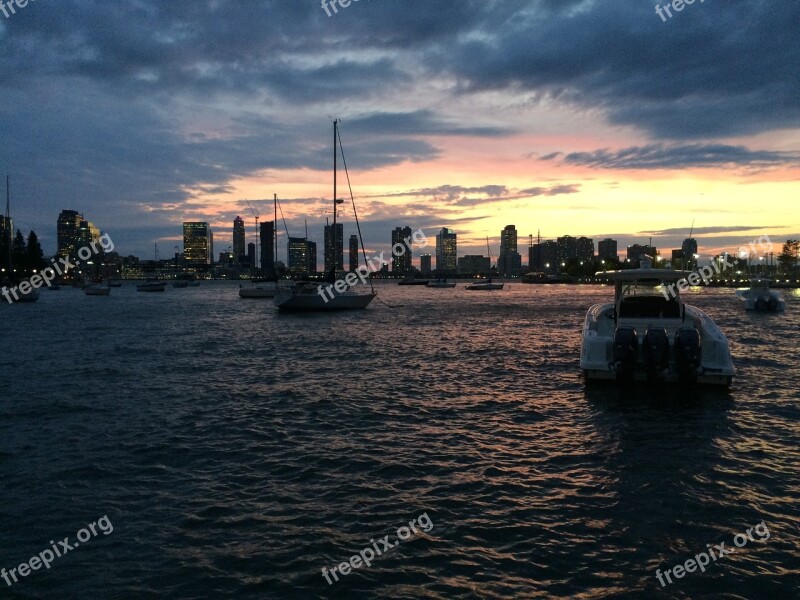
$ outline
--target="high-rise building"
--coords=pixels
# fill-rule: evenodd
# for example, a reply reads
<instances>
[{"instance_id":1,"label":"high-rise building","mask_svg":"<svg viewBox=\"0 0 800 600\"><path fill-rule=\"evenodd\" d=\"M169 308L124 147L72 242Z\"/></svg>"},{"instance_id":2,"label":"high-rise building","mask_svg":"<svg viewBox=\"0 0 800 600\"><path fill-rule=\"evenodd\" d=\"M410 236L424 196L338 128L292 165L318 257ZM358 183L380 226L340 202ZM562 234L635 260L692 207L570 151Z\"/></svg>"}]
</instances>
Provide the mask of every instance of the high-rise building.
<instances>
[{"instance_id":1,"label":"high-rise building","mask_svg":"<svg viewBox=\"0 0 800 600\"><path fill-rule=\"evenodd\" d=\"M256 269L256 243L250 242L247 246L247 260L248 264L251 269Z\"/></svg>"},{"instance_id":2,"label":"high-rise building","mask_svg":"<svg viewBox=\"0 0 800 600\"><path fill-rule=\"evenodd\" d=\"M686 238L682 243L681 251L682 249L684 268L690 269L694 266L697 266L697 260L695 256L698 252L698 245L696 239L692 238Z\"/></svg>"},{"instance_id":3,"label":"high-rise building","mask_svg":"<svg viewBox=\"0 0 800 600\"><path fill-rule=\"evenodd\" d=\"M212 264L213 258L213 238L211 233L209 224L206 222L183 222L184 246L184 259L187 265L194 266L202 266Z\"/></svg>"},{"instance_id":4,"label":"high-rise building","mask_svg":"<svg viewBox=\"0 0 800 600\"><path fill-rule=\"evenodd\" d=\"M275 255L275 221L265 221L260 224L261 263L260 268L265 274L271 275L274 271L277 258Z\"/></svg>"},{"instance_id":5,"label":"high-rise building","mask_svg":"<svg viewBox=\"0 0 800 600\"><path fill-rule=\"evenodd\" d=\"M457 235L452 229L442 228L436 237L436 269L445 273L457 271Z\"/></svg>"},{"instance_id":6,"label":"high-rise building","mask_svg":"<svg viewBox=\"0 0 800 600\"><path fill-rule=\"evenodd\" d=\"M288 269L292 274L302 274L308 272L309 261L308 252L308 244L306 238L299 238L289 237L287 245Z\"/></svg>"},{"instance_id":7,"label":"high-rise building","mask_svg":"<svg viewBox=\"0 0 800 600\"><path fill-rule=\"evenodd\" d=\"M606 238L598 243L598 257L600 260L611 261L618 261L618 245L617 241L610 238Z\"/></svg>"},{"instance_id":8,"label":"high-rise building","mask_svg":"<svg viewBox=\"0 0 800 600\"><path fill-rule=\"evenodd\" d=\"M634 244L627 247L627 259L633 263L638 264L642 256L649 256L654 262L658 254L657 249L649 245Z\"/></svg>"},{"instance_id":9,"label":"high-rise building","mask_svg":"<svg viewBox=\"0 0 800 600\"><path fill-rule=\"evenodd\" d=\"M571 259L577 258L577 240L571 236L567 235L557 238L558 255L557 260L558 263L565 263Z\"/></svg>"},{"instance_id":10,"label":"high-rise building","mask_svg":"<svg viewBox=\"0 0 800 600\"><path fill-rule=\"evenodd\" d=\"M13 221L10 217L0 216L0 257L2 257L2 261L0 261L0 268L7 268L8 257L7 255L13 239Z\"/></svg>"},{"instance_id":11,"label":"high-rise building","mask_svg":"<svg viewBox=\"0 0 800 600\"><path fill-rule=\"evenodd\" d=\"M463 276L489 276L491 272L490 258L479 255L466 255L458 259L458 275Z\"/></svg>"},{"instance_id":12,"label":"high-rise building","mask_svg":"<svg viewBox=\"0 0 800 600\"><path fill-rule=\"evenodd\" d=\"M529 248L529 266L532 272L537 272L552 273L558 270L559 262L559 247L557 242L552 240L548 240L537 244L535 244Z\"/></svg>"},{"instance_id":13,"label":"high-rise building","mask_svg":"<svg viewBox=\"0 0 800 600\"><path fill-rule=\"evenodd\" d=\"M62 210L58 217L57 226L57 241L58 249L57 253L60 258L75 257L80 245L80 230L81 222L84 221L83 215L73 210Z\"/></svg>"},{"instance_id":14,"label":"high-rise building","mask_svg":"<svg viewBox=\"0 0 800 600\"><path fill-rule=\"evenodd\" d=\"M579 261L592 262L594 259L594 243L592 238L581 237L576 240L576 257Z\"/></svg>"},{"instance_id":15,"label":"high-rise building","mask_svg":"<svg viewBox=\"0 0 800 600\"><path fill-rule=\"evenodd\" d=\"M335 224L336 232L334 237L334 225L326 225L324 229L324 265L326 274L332 270L343 271L343 225L340 223Z\"/></svg>"},{"instance_id":16,"label":"high-rise building","mask_svg":"<svg viewBox=\"0 0 800 600\"><path fill-rule=\"evenodd\" d=\"M92 242L99 240L100 232L98 228L92 223L83 219L79 224L78 235L78 248L89 246L91 246Z\"/></svg>"},{"instance_id":17,"label":"high-rise building","mask_svg":"<svg viewBox=\"0 0 800 600\"><path fill-rule=\"evenodd\" d=\"M432 256L429 254L424 254L420 256L420 269L422 277L430 277L432 273Z\"/></svg>"},{"instance_id":18,"label":"high-rise building","mask_svg":"<svg viewBox=\"0 0 800 600\"><path fill-rule=\"evenodd\" d=\"M505 277L519 277L521 274L521 257L518 251L517 231L514 225L508 225L501 231L500 238L500 253L498 257L497 265L498 275Z\"/></svg>"},{"instance_id":19,"label":"high-rise building","mask_svg":"<svg viewBox=\"0 0 800 600\"><path fill-rule=\"evenodd\" d=\"M406 276L412 272L412 255L411 240L412 232L411 227L398 227L393 230L391 235L392 251L392 273ZM400 254L398 244L406 249L404 253Z\"/></svg>"},{"instance_id":20,"label":"high-rise building","mask_svg":"<svg viewBox=\"0 0 800 600\"><path fill-rule=\"evenodd\" d=\"M359 261L358 255L359 247L358 239L357 235L351 235L349 239L349 271L352 272L356 271L358 269Z\"/></svg>"},{"instance_id":21,"label":"high-rise building","mask_svg":"<svg viewBox=\"0 0 800 600\"><path fill-rule=\"evenodd\" d=\"M245 256L246 240L246 234L244 220L239 216L237 216L234 221L233 226L233 251L236 261L240 261L241 257Z\"/></svg>"},{"instance_id":22,"label":"high-rise building","mask_svg":"<svg viewBox=\"0 0 800 600\"><path fill-rule=\"evenodd\" d=\"M317 272L317 246L316 242L307 241L307 258L308 256L307 271L313 274Z\"/></svg>"}]
</instances>

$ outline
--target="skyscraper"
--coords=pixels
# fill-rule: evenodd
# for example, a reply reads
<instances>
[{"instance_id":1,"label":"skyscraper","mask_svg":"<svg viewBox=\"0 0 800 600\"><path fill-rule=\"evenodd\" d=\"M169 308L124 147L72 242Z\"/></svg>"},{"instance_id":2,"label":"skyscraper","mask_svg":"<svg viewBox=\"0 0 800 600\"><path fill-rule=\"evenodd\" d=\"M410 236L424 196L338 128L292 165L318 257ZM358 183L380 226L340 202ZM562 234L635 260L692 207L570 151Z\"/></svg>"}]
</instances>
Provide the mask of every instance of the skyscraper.
<instances>
[{"instance_id":1,"label":"skyscraper","mask_svg":"<svg viewBox=\"0 0 800 600\"><path fill-rule=\"evenodd\" d=\"M265 221L260 224L261 263L260 268L265 274L270 275L274 272L276 259L274 246L276 231L275 233L274 221Z\"/></svg>"},{"instance_id":2,"label":"skyscraper","mask_svg":"<svg viewBox=\"0 0 800 600\"><path fill-rule=\"evenodd\" d=\"M246 240L246 236L244 220L238 215L233 222L233 253L236 261L241 262L241 257L245 256Z\"/></svg>"},{"instance_id":3,"label":"skyscraper","mask_svg":"<svg viewBox=\"0 0 800 600\"><path fill-rule=\"evenodd\" d=\"M411 273L412 269L412 253L410 240L412 235L412 231L410 227L398 227L393 230L391 235L392 251L392 272L401 275L407 275ZM405 252L401 254L399 251L401 247L405 247Z\"/></svg>"},{"instance_id":4,"label":"skyscraper","mask_svg":"<svg viewBox=\"0 0 800 600\"><path fill-rule=\"evenodd\" d=\"M201 266L210 265L213 260L213 238L211 233L209 224L206 222L184 222L183 226L184 240L184 259L187 264L191 266Z\"/></svg>"},{"instance_id":5,"label":"skyscraper","mask_svg":"<svg viewBox=\"0 0 800 600\"><path fill-rule=\"evenodd\" d=\"M567 235L557 238L558 254L557 263L564 263L569 260L577 257L577 240L571 236Z\"/></svg>"},{"instance_id":6,"label":"skyscraper","mask_svg":"<svg viewBox=\"0 0 800 600\"><path fill-rule=\"evenodd\" d=\"M306 238L299 238L289 237L287 245L288 269L293 275L302 274L308 272L309 261L308 254L308 246Z\"/></svg>"},{"instance_id":7,"label":"skyscraper","mask_svg":"<svg viewBox=\"0 0 800 600\"><path fill-rule=\"evenodd\" d=\"M336 231L335 240L333 235L334 225L326 225L324 229L324 260L325 272L328 273L333 269L337 271L343 270L343 224L339 223L335 225Z\"/></svg>"},{"instance_id":8,"label":"skyscraper","mask_svg":"<svg viewBox=\"0 0 800 600\"><path fill-rule=\"evenodd\" d=\"M683 264L685 269L690 269L696 266L697 261L694 257L698 252L698 245L696 239L692 238L686 238L682 243Z\"/></svg>"},{"instance_id":9,"label":"skyscraper","mask_svg":"<svg viewBox=\"0 0 800 600\"><path fill-rule=\"evenodd\" d=\"M499 274L504 277L519 277L521 274L521 257L518 251L518 245L517 232L514 225L508 225L501 231L500 238L500 253L497 263L497 269Z\"/></svg>"},{"instance_id":10,"label":"skyscraper","mask_svg":"<svg viewBox=\"0 0 800 600\"><path fill-rule=\"evenodd\" d=\"M58 249L57 253L60 258L74 257L79 247L80 239L80 226L82 221L84 221L83 215L73 210L62 210L57 221L57 243Z\"/></svg>"},{"instance_id":11,"label":"skyscraper","mask_svg":"<svg viewBox=\"0 0 800 600\"><path fill-rule=\"evenodd\" d=\"M250 242L247 247L247 258L248 264L251 269L256 269L256 243Z\"/></svg>"},{"instance_id":12,"label":"skyscraper","mask_svg":"<svg viewBox=\"0 0 800 600\"><path fill-rule=\"evenodd\" d=\"M307 271L313 274L317 272L317 246L316 242L311 241L307 241Z\"/></svg>"},{"instance_id":13,"label":"skyscraper","mask_svg":"<svg viewBox=\"0 0 800 600\"><path fill-rule=\"evenodd\" d=\"M445 273L455 273L457 270L457 235L452 229L442 228L436 237L436 269Z\"/></svg>"},{"instance_id":14,"label":"skyscraper","mask_svg":"<svg viewBox=\"0 0 800 600\"><path fill-rule=\"evenodd\" d=\"M358 239L357 235L351 235L349 241L349 272L355 272L358 268L359 261L358 254L359 248Z\"/></svg>"},{"instance_id":15,"label":"skyscraper","mask_svg":"<svg viewBox=\"0 0 800 600\"><path fill-rule=\"evenodd\" d=\"M577 238L576 247L576 258L581 261L590 262L594 261L594 244L593 239L584 237Z\"/></svg>"},{"instance_id":16,"label":"skyscraper","mask_svg":"<svg viewBox=\"0 0 800 600\"><path fill-rule=\"evenodd\" d=\"M600 260L611 261L618 261L618 245L617 241L610 238L606 238L598 243L598 256Z\"/></svg>"},{"instance_id":17,"label":"skyscraper","mask_svg":"<svg viewBox=\"0 0 800 600\"><path fill-rule=\"evenodd\" d=\"M429 254L424 254L420 256L420 269L422 277L430 277L432 273L432 256Z\"/></svg>"}]
</instances>

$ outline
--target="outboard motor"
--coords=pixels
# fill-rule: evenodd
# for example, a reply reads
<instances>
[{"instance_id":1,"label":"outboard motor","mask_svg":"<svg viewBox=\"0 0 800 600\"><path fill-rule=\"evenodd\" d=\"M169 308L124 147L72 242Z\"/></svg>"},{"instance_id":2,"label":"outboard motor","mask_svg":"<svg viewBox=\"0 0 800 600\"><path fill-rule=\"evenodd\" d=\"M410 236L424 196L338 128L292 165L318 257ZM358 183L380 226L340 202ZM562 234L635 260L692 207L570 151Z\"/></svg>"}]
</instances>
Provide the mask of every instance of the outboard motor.
<instances>
[{"instance_id":1,"label":"outboard motor","mask_svg":"<svg viewBox=\"0 0 800 600\"><path fill-rule=\"evenodd\" d=\"M698 371L701 365L701 354L702 350L700 332L695 328L685 327L680 329L676 332L675 339L675 358L676 368L679 378L683 382L695 382L696 380Z\"/></svg>"},{"instance_id":2,"label":"outboard motor","mask_svg":"<svg viewBox=\"0 0 800 600\"><path fill-rule=\"evenodd\" d=\"M618 326L614 335L613 353L614 357L614 368L616 372L618 380L632 380L634 375L638 358L638 336L635 328L628 326Z\"/></svg>"},{"instance_id":3,"label":"outboard motor","mask_svg":"<svg viewBox=\"0 0 800 600\"><path fill-rule=\"evenodd\" d=\"M649 380L656 379L656 380L663 379L669 369L670 353L670 345L667 333L664 328L647 328L643 342L643 355L645 367Z\"/></svg>"},{"instance_id":4,"label":"outboard motor","mask_svg":"<svg viewBox=\"0 0 800 600\"><path fill-rule=\"evenodd\" d=\"M768 304L767 300L763 297L759 297L755 302L755 309L758 311L766 311L768 308Z\"/></svg>"},{"instance_id":5,"label":"outboard motor","mask_svg":"<svg viewBox=\"0 0 800 600\"><path fill-rule=\"evenodd\" d=\"M777 299L773 296L771 296L768 301L767 306L768 311L771 312L776 312L778 309L779 304Z\"/></svg>"}]
</instances>

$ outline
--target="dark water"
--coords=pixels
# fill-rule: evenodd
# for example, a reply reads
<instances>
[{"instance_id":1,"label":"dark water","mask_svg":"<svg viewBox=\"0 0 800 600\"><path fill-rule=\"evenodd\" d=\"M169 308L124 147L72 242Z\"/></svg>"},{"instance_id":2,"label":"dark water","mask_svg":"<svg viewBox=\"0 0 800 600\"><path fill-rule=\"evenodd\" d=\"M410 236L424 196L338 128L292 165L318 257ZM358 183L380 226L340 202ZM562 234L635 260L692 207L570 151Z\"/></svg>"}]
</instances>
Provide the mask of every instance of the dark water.
<instances>
[{"instance_id":1,"label":"dark water","mask_svg":"<svg viewBox=\"0 0 800 600\"><path fill-rule=\"evenodd\" d=\"M380 297L398 309L375 303L365 314L278 316L269 302L238 300L235 285L209 283L200 288L137 295L132 286L113 291L110 298L86 297L76 290L44 291L38 305L0 307L0 475L2 479L0 567L11 569L106 515L113 527L10 586L0 579L0 598L572 598L576 597L789 598L800 596L800 433L798 337L800 295L787 291L786 316L747 315L731 290L704 290L692 300L712 315L728 336L739 375L731 392L710 391L585 389L578 368L580 329L587 306L608 297L608 288L512 285L499 294L381 285ZM433 524L385 553L329 585L321 573L341 563L422 514ZM654 576L722 542L732 548L735 536L762 522L769 532L719 560L662 588Z\"/></svg>"}]
</instances>

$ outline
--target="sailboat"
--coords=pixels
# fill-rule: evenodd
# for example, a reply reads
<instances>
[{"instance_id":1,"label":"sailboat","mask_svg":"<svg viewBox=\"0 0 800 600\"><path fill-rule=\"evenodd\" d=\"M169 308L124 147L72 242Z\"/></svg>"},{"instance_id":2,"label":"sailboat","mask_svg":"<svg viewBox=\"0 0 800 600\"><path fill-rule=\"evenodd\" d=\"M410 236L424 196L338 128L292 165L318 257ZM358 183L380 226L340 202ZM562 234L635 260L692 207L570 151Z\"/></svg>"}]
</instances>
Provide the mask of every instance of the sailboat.
<instances>
[{"instance_id":1,"label":"sailboat","mask_svg":"<svg viewBox=\"0 0 800 600\"><path fill-rule=\"evenodd\" d=\"M7 174L6 181L7 203L6 207L5 224L5 240L7 256L6 265L6 273L2 283L2 287L10 288L14 288L14 294L10 294L5 297L10 299L12 303L28 303L37 301L39 298L39 291L31 286L27 286L27 291L23 292L18 286L20 282L14 273L12 258L12 247L13 229L10 214L10 180Z\"/></svg>"},{"instance_id":2,"label":"sailboat","mask_svg":"<svg viewBox=\"0 0 800 600\"><path fill-rule=\"evenodd\" d=\"M278 203L277 194L274 194L274 225L273 230L274 250L272 272L268 274L266 278L262 280L253 280L250 286L240 285L239 293L239 297L245 299L273 299L281 290L285 289L285 285L279 283L277 271L274 264L277 260L278 247L277 214L277 207Z\"/></svg>"},{"instance_id":3,"label":"sailboat","mask_svg":"<svg viewBox=\"0 0 800 600\"><path fill-rule=\"evenodd\" d=\"M334 259L334 265L326 278L328 286L324 286L308 282L298 282L291 288L278 294L274 299L274 304L282 311L306 312L319 311L341 311L365 309L377 295L373 290L369 293L364 294L354 291L345 279L336 280L336 265L338 261ZM333 231L335 236L337 220L337 205L342 202L337 196L337 166L338 154L341 149L341 141L338 128L339 123L338 119L333 121ZM355 204L351 188L351 195L362 251L364 247L357 216L355 212ZM349 176L345 159L342 151L342 158L349 185ZM366 263L366 253L364 257Z\"/></svg>"},{"instance_id":4,"label":"sailboat","mask_svg":"<svg viewBox=\"0 0 800 600\"><path fill-rule=\"evenodd\" d=\"M504 284L500 283L493 283L491 275L489 275L485 281L473 283L466 286L465 289L475 291L500 290L504 289ZM492 255L489 240L487 235L487 248L489 256L489 263L491 269Z\"/></svg>"},{"instance_id":5,"label":"sailboat","mask_svg":"<svg viewBox=\"0 0 800 600\"><path fill-rule=\"evenodd\" d=\"M146 279L143 283L137 285L137 291L142 292L164 292L166 288L166 282L156 277ZM156 270L158 267L159 258L158 256L157 243L154 247L154 251L156 266Z\"/></svg>"}]
</instances>

